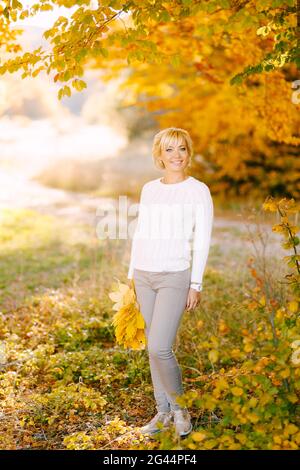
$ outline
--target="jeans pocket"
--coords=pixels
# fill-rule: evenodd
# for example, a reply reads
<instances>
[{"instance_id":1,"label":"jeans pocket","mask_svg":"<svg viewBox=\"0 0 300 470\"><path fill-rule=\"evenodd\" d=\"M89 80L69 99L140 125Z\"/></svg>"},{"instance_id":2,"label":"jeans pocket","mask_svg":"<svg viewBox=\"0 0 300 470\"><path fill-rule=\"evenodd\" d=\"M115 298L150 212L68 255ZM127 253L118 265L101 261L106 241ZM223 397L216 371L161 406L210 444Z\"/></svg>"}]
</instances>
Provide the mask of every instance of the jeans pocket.
<instances>
[{"instance_id":1,"label":"jeans pocket","mask_svg":"<svg viewBox=\"0 0 300 470\"><path fill-rule=\"evenodd\" d=\"M182 271L170 272L168 274L168 281L171 287L178 289L186 289L188 288L190 284L191 272L189 268L187 269Z\"/></svg>"}]
</instances>

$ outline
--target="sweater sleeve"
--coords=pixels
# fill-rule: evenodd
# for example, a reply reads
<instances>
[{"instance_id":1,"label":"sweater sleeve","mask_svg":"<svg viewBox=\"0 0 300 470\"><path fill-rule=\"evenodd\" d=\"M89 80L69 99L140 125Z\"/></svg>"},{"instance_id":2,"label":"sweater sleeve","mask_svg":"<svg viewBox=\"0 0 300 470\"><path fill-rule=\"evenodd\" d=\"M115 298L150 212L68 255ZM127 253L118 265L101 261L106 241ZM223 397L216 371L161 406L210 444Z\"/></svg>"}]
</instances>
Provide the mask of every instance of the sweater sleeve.
<instances>
[{"instance_id":1,"label":"sweater sleeve","mask_svg":"<svg viewBox=\"0 0 300 470\"><path fill-rule=\"evenodd\" d=\"M139 228L141 221L141 217L140 204L142 204L144 200L144 193L145 195L144 187L146 186L143 186L141 193L139 207L137 224L133 235L132 240L131 250L129 267L127 275L127 279L132 279L133 277L134 264L135 252L135 236L139 229Z\"/></svg>"},{"instance_id":2,"label":"sweater sleeve","mask_svg":"<svg viewBox=\"0 0 300 470\"><path fill-rule=\"evenodd\" d=\"M200 195L200 199L196 201L194 236L192 245L193 249L192 260L191 283L199 283L202 285L203 276L209 252L211 237L213 223L214 211L212 198L208 186L203 183L203 188Z\"/></svg>"}]
</instances>

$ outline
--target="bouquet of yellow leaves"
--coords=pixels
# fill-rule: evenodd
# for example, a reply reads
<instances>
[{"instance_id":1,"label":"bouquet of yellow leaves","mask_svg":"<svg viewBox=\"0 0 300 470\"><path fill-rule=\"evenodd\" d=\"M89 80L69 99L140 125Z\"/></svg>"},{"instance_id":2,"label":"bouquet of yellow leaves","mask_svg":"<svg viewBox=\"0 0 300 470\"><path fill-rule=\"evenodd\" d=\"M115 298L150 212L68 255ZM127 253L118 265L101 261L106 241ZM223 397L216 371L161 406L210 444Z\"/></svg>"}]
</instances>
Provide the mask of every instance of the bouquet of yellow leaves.
<instances>
[{"instance_id":1,"label":"bouquet of yellow leaves","mask_svg":"<svg viewBox=\"0 0 300 470\"><path fill-rule=\"evenodd\" d=\"M113 305L112 309L117 311L113 318L112 324L115 328L115 334L117 343L124 346L126 348L130 348L136 350L144 349L146 344L146 339L144 331L145 324L144 319L140 311L139 303L137 302L133 279L131 282L131 286L122 283L117 279L119 285L115 285L116 289L108 294L111 300L116 303Z\"/></svg>"}]
</instances>

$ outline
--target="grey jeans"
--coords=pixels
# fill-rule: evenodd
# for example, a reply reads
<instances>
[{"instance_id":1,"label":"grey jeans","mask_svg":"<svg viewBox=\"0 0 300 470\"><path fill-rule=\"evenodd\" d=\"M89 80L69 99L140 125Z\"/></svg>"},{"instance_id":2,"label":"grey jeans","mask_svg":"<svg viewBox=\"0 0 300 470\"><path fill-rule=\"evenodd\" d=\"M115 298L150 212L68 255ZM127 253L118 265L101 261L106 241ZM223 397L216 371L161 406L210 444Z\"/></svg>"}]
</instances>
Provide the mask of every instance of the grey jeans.
<instances>
[{"instance_id":1,"label":"grey jeans","mask_svg":"<svg viewBox=\"0 0 300 470\"><path fill-rule=\"evenodd\" d=\"M172 348L175 340L177 331L184 311L186 306L188 293L190 287L191 269L188 268L182 271L170 272L166 271L162 272L152 272L138 269L134 269L133 276L137 300L140 306L141 312L145 321L145 333L147 340L147 348L149 356L150 369L157 411L168 411L182 408L176 401L177 396L183 394L182 374Z\"/></svg>"}]
</instances>

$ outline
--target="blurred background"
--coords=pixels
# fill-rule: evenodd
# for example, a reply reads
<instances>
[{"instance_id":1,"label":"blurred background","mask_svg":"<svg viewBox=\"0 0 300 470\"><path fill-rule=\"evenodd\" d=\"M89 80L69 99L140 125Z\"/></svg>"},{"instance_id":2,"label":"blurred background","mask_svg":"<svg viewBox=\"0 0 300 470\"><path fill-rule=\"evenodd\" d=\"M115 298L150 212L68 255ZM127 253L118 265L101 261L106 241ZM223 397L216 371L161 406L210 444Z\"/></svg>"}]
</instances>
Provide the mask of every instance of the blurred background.
<instances>
[{"instance_id":1,"label":"blurred background","mask_svg":"<svg viewBox=\"0 0 300 470\"><path fill-rule=\"evenodd\" d=\"M34 78L21 79L21 72L0 76L0 203L2 207L30 207L58 214L72 213L76 217L80 212L80 205L84 209L81 218L88 209L93 210L102 199L94 199L98 197L113 197L119 194L137 198L142 186L147 180L160 176L161 172L154 168L151 156L152 138L158 127L150 113L133 106L122 106L123 95L118 91L122 77L103 82L99 71L87 70L85 76L88 87L80 93L74 92L71 97L64 97L60 102L57 98L57 91L60 85L53 83L53 79L44 72ZM20 41L25 50L31 50L46 43L41 34L50 27L59 14L71 15L74 10L61 7L58 12L41 12L34 17L15 24L25 29Z\"/></svg>"},{"instance_id":2,"label":"blurred background","mask_svg":"<svg viewBox=\"0 0 300 470\"><path fill-rule=\"evenodd\" d=\"M150 114L131 107L120 108L117 80L106 84L102 83L95 71L88 71L86 77L88 89L58 101L56 96L58 85L51 84L49 78L44 75L31 79L21 80L17 73L0 78L0 140L1 144L0 163L0 179L1 203L8 202L8 198L15 199L16 204L29 204L31 196L35 199L49 197L49 202L67 198L67 193L49 190L55 188L75 192L88 192L96 196L113 196L117 194L123 194L136 197L145 181L162 174L154 168L151 156L151 146L156 125ZM31 29L27 36L33 41L35 31Z\"/></svg>"},{"instance_id":3,"label":"blurred background","mask_svg":"<svg viewBox=\"0 0 300 470\"><path fill-rule=\"evenodd\" d=\"M230 86L228 80L250 62L255 63L262 51L266 52L270 46L268 38L261 40L254 28L247 50L241 45L240 38L244 31L238 29L231 32L231 40L216 27L226 18L221 12L198 21L196 16L182 20L182 25L162 23L158 29L151 31L152 36L170 56L170 62L160 64L133 60L130 66L124 66L124 57L120 60L121 49L110 45L110 61L106 64L98 57L85 68L86 89L58 100L57 91L62 85L43 71L34 78L21 79L21 71L0 75L0 204L30 207L47 206L61 213L80 210L78 206L91 204L94 209L98 197L113 197L122 194L137 200L142 186L148 180L163 175L154 166L151 155L152 138L159 129L174 125L188 130L194 142L195 152L190 173L208 184L215 198L217 212L221 207L223 216L228 208L234 218L236 207L258 207L267 195L297 197L300 191L299 142L299 104L293 102L291 85L297 77L295 65L291 64L262 75L251 76L242 87ZM78 6L55 8L15 23L15 28L22 27L25 33L19 38L24 51L32 51L39 46L47 47L47 40L41 36L61 14L69 18ZM220 37L218 47L210 32L214 26ZM179 63L175 48L180 48L184 62ZM118 33L119 24L113 24L111 29ZM201 34L208 37L200 42ZM130 44L127 55L132 53ZM35 3L31 0L26 5Z\"/></svg>"}]
</instances>

